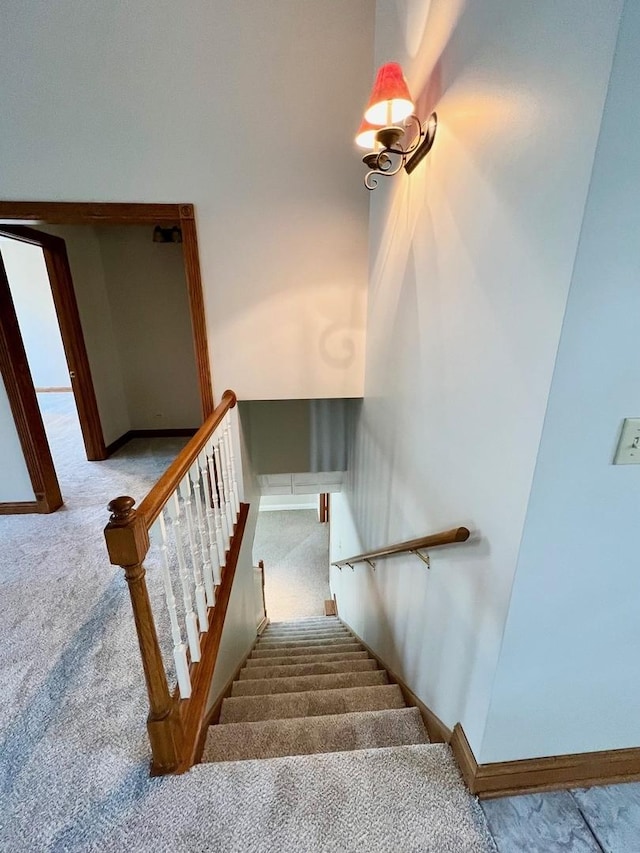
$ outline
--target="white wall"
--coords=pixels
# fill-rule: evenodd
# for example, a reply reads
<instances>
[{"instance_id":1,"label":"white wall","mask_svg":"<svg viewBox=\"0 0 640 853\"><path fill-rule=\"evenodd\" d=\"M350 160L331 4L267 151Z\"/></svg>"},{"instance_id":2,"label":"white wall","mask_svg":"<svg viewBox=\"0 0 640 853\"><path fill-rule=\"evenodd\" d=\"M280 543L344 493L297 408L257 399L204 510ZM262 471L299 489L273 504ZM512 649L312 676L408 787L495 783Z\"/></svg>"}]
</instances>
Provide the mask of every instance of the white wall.
<instances>
[{"instance_id":1,"label":"white wall","mask_svg":"<svg viewBox=\"0 0 640 853\"><path fill-rule=\"evenodd\" d=\"M210 346L216 394L231 386L243 400L362 395L368 201L352 141L364 93L370 81L374 7L370 0L307 2L303 0L195 0L179 6L168 0L140 0L134 4L36 1L5 3L0 14L0 69L5 83L0 94L3 135L0 182L4 199L194 202L196 207Z\"/></svg>"},{"instance_id":2,"label":"white wall","mask_svg":"<svg viewBox=\"0 0 640 853\"><path fill-rule=\"evenodd\" d=\"M377 3L377 58L403 61L413 94L437 108L440 124L432 153L412 176L402 174L373 193L365 401L357 429L349 501L360 544L368 548L463 524L479 532L475 543L433 552L431 573L414 556L389 560L375 570L332 571L331 580L342 616L450 727L461 720L477 756L480 752L567 295L577 246L622 3L570 0L561 4L490 0L480 3L444 0L399 0ZM352 552L354 530L344 536L345 557Z\"/></svg>"},{"instance_id":3,"label":"white wall","mask_svg":"<svg viewBox=\"0 0 640 853\"><path fill-rule=\"evenodd\" d=\"M640 388L637 359L640 310L640 205L640 116L637 109L638 43L640 36L640 6L629 0L625 6L548 407L503 644L480 759L488 761L640 746L639 620L640 576L636 533L640 516L640 467L611 465L622 418L640 415Z\"/></svg>"},{"instance_id":4,"label":"white wall","mask_svg":"<svg viewBox=\"0 0 640 853\"><path fill-rule=\"evenodd\" d=\"M94 229L98 241L115 340L121 368L130 429L165 429L198 427L202 421L202 416L182 247L178 244L153 243L152 239L153 227L132 226L118 227L103 226Z\"/></svg>"},{"instance_id":5,"label":"white wall","mask_svg":"<svg viewBox=\"0 0 640 853\"><path fill-rule=\"evenodd\" d=\"M0 236L0 250L5 268L33 382L36 388L70 387L69 374L43 252L38 246Z\"/></svg>"},{"instance_id":6,"label":"white wall","mask_svg":"<svg viewBox=\"0 0 640 853\"><path fill-rule=\"evenodd\" d=\"M35 497L34 493L10 407L4 382L0 380L0 469L2 473L0 480L0 502L17 502L34 501Z\"/></svg>"}]
</instances>

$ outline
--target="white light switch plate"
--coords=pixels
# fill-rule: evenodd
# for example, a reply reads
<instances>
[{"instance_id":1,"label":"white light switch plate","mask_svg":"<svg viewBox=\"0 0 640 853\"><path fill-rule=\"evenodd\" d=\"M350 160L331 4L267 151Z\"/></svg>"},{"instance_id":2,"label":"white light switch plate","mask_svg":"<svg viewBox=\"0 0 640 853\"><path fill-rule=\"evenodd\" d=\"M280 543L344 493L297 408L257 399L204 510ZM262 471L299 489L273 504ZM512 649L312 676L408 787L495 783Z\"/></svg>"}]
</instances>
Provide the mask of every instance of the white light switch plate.
<instances>
[{"instance_id":1,"label":"white light switch plate","mask_svg":"<svg viewBox=\"0 0 640 853\"><path fill-rule=\"evenodd\" d=\"M614 460L614 464L640 464L640 418L628 418L624 420L617 449Z\"/></svg>"}]
</instances>

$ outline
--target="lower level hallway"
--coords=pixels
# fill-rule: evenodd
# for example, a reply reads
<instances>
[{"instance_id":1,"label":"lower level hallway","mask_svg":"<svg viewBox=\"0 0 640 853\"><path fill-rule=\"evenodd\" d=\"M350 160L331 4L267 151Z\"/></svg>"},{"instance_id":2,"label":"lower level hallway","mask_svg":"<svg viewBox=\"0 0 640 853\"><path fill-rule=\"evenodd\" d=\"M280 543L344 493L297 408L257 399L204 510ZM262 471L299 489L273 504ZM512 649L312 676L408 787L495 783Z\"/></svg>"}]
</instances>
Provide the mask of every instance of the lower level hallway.
<instances>
[{"instance_id":1,"label":"lower level hallway","mask_svg":"<svg viewBox=\"0 0 640 853\"><path fill-rule=\"evenodd\" d=\"M265 602L269 619L275 621L324 615L324 601L330 597L329 582L329 523L320 523L317 510L312 509L260 511L254 544L254 564L263 561L265 566Z\"/></svg>"}]
</instances>

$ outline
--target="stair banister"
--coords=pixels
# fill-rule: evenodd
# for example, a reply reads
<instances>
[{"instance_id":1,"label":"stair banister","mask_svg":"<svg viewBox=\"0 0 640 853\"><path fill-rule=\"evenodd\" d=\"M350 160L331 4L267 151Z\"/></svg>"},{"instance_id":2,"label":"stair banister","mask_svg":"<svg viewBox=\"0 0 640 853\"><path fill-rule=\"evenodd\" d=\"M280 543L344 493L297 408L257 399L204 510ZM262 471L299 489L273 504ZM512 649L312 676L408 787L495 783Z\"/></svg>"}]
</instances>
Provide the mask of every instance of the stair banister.
<instances>
[{"instance_id":1,"label":"stair banister","mask_svg":"<svg viewBox=\"0 0 640 853\"><path fill-rule=\"evenodd\" d=\"M467 541L471 532L465 527L458 527L449 530L423 537L398 543L333 562L332 565L341 569L345 566L353 567L355 563L365 562L371 565L374 559L406 553L412 553L416 555L429 565L428 558L422 555L421 551L425 549L444 546Z\"/></svg>"},{"instance_id":2,"label":"stair banister","mask_svg":"<svg viewBox=\"0 0 640 853\"><path fill-rule=\"evenodd\" d=\"M236 405L236 395L232 390L226 390L223 395L221 402L207 419L140 504L138 508L138 513L144 516L149 528L160 512L189 470L211 435L223 421L227 411Z\"/></svg>"},{"instance_id":3,"label":"stair banister","mask_svg":"<svg viewBox=\"0 0 640 853\"><path fill-rule=\"evenodd\" d=\"M230 411L237 403L234 391L226 391L217 407L137 507L132 497L120 496L109 503L110 518L104 533L111 564L122 566L128 584L150 706L147 727L153 756L152 773L157 774L184 771L195 762L202 733L205 708L217 655L249 506L239 503ZM157 547L167 612L154 614L148 592L144 562L152 544ZM167 636L171 636L177 680L176 691L172 694L166 672L156 620L163 617ZM222 543L214 521L219 507L224 513L226 542ZM174 589L182 589L183 615L177 613Z\"/></svg>"},{"instance_id":4,"label":"stair banister","mask_svg":"<svg viewBox=\"0 0 640 853\"><path fill-rule=\"evenodd\" d=\"M177 766L181 755L183 735L177 707L171 698L145 579L146 572L143 562L149 548L148 530L144 518L133 508L135 501L131 498L122 496L111 501L108 508L112 514L105 530L105 537L111 563L124 569L131 599L150 706L147 725L156 771L161 773Z\"/></svg>"}]
</instances>

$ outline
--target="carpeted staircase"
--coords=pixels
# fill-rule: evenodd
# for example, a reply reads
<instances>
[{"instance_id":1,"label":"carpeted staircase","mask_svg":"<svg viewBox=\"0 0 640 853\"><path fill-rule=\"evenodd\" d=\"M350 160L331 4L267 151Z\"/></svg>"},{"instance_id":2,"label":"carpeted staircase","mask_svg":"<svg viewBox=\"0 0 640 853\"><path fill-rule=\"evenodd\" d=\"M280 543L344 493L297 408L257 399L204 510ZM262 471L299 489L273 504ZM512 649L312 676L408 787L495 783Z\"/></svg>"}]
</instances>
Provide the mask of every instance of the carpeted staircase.
<instances>
[{"instance_id":1,"label":"carpeted staircase","mask_svg":"<svg viewBox=\"0 0 640 853\"><path fill-rule=\"evenodd\" d=\"M223 700L219 723L210 727L200 767L220 767L233 790L267 808L272 815L255 849L306 850L422 850L478 853L495 850L480 809L463 784L448 746L430 742L418 708L407 707L400 690L336 617L319 617L271 624L258 641L227 698Z\"/></svg>"},{"instance_id":2,"label":"carpeted staircase","mask_svg":"<svg viewBox=\"0 0 640 853\"><path fill-rule=\"evenodd\" d=\"M428 743L427 733L418 709L406 707L399 687L389 683L387 675L367 653L349 631L334 617L318 617L292 622L274 623L266 629L232 688L231 696L223 701L219 725L210 727L203 759L208 762L265 758Z\"/></svg>"}]
</instances>

